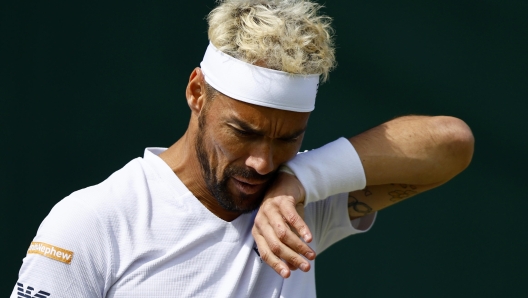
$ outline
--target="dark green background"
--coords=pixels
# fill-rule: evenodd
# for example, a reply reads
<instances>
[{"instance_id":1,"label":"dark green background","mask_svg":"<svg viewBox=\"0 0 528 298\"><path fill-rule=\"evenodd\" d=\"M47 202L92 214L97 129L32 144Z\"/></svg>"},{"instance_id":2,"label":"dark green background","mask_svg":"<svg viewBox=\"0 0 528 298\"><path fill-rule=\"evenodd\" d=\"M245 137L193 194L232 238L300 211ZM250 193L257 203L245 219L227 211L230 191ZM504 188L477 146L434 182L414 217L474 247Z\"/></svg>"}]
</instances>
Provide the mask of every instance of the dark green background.
<instances>
[{"instance_id":1,"label":"dark green background","mask_svg":"<svg viewBox=\"0 0 528 298\"><path fill-rule=\"evenodd\" d=\"M330 82L321 87L303 149L314 148L343 135L351 136L394 117L409 114L452 115L463 119L472 127L476 140L475 156L469 168L446 185L381 212L371 232L344 240L320 256L317 262L317 286L319 297L517 297L526 294L527 266L526 177L528 143L525 123L528 93L528 5L526 1L447 0L439 1L395 1L366 0L362 1L327 1L325 12L335 19L338 67L331 75ZM40 223L55 203L73 191L99 182L133 158L142 155L146 146L170 146L185 131L189 115L183 93L189 74L200 62L208 42L204 17L214 5L213 1L111 1L100 3L34 1L3 1L0 5L0 122L1 267L4 275L0 282L0 292L9 294L15 283L22 259Z\"/></svg>"}]
</instances>

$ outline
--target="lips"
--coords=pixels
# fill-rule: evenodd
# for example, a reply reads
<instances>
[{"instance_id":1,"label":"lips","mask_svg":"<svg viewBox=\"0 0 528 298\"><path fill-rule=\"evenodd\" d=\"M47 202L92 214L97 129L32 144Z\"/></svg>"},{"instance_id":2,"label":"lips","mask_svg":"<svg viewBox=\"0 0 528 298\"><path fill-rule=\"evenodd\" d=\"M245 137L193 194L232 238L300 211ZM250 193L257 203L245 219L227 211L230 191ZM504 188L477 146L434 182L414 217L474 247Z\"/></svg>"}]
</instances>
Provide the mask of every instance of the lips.
<instances>
[{"instance_id":1,"label":"lips","mask_svg":"<svg viewBox=\"0 0 528 298\"><path fill-rule=\"evenodd\" d=\"M261 182L259 181L251 181L240 178L231 177L234 184L237 189L243 193L250 194L254 194L256 193L263 188L266 182L266 181Z\"/></svg>"}]
</instances>

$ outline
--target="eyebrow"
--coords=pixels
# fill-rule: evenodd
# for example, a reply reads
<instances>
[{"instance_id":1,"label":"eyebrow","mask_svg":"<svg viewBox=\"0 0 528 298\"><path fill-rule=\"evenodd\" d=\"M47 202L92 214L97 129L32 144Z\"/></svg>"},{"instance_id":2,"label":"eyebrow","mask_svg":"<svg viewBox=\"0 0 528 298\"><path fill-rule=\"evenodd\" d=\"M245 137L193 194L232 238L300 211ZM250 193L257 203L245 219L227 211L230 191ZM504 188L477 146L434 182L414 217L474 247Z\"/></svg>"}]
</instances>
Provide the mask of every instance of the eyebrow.
<instances>
[{"instance_id":1,"label":"eyebrow","mask_svg":"<svg viewBox=\"0 0 528 298\"><path fill-rule=\"evenodd\" d=\"M262 136L266 133L262 130L257 129L250 126L250 125L243 121L237 118L233 117L230 117L227 122L231 122L237 125L241 129L245 131L253 134ZM305 132L306 131L306 127L304 128L296 131L290 134L284 135L279 138L279 139L283 139L285 140L289 139L293 139L299 136Z\"/></svg>"}]
</instances>

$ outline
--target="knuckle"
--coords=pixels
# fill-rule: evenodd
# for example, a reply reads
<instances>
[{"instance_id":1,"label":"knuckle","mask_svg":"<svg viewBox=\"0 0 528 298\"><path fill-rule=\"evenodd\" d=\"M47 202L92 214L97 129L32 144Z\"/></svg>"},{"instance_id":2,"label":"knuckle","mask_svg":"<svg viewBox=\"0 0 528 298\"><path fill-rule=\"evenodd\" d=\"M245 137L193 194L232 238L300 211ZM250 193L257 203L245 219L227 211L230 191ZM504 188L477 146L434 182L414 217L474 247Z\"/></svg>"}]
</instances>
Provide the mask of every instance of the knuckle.
<instances>
[{"instance_id":1,"label":"knuckle","mask_svg":"<svg viewBox=\"0 0 528 298\"><path fill-rule=\"evenodd\" d=\"M260 251L261 256L260 256L262 260L266 262L267 263L269 263L270 259L270 253L267 251Z\"/></svg>"},{"instance_id":2,"label":"knuckle","mask_svg":"<svg viewBox=\"0 0 528 298\"><path fill-rule=\"evenodd\" d=\"M298 242L300 243L297 243L296 247L296 251L298 252L302 252L303 254L308 252L308 249L306 249L306 245L302 242Z\"/></svg>"},{"instance_id":3,"label":"knuckle","mask_svg":"<svg viewBox=\"0 0 528 298\"><path fill-rule=\"evenodd\" d=\"M277 234L278 239L282 241L286 238L287 234L287 232L283 225L281 225L279 224L277 228L276 234Z\"/></svg>"},{"instance_id":4,"label":"knuckle","mask_svg":"<svg viewBox=\"0 0 528 298\"><path fill-rule=\"evenodd\" d=\"M254 224L253 226L260 230L268 224L267 220L263 219L258 219L260 220L255 219Z\"/></svg>"},{"instance_id":5,"label":"knuckle","mask_svg":"<svg viewBox=\"0 0 528 298\"><path fill-rule=\"evenodd\" d=\"M301 261L299 256L297 255L293 255L289 260L288 262L293 265L296 266L300 265Z\"/></svg>"},{"instance_id":6,"label":"knuckle","mask_svg":"<svg viewBox=\"0 0 528 298\"><path fill-rule=\"evenodd\" d=\"M282 203L285 197L284 195L277 195L273 197L273 200L275 204L280 205L281 201Z\"/></svg>"},{"instance_id":7,"label":"knuckle","mask_svg":"<svg viewBox=\"0 0 528 298\"><path fill-rule=\"evenodd\" d=\"M269 247L271 251L272 252L276 255L279 255L281 252L281 247L278 243L274 242L273 242L269 244Z\"/></svg>"},{"instance_id":8,"label":"knuckle","mask_svg":"<svg viewBox=\"0 0 528 298\"><path fill-rule=\"evenodd\" d=\"M305 224L300 224L297 226L297 230L300 231L302 231L306 229L306 228Z\"/></svg>"},{"instance_id":9,"label":"knuckle","mask_svg":"<svg viewBox=\"0 0 528 298\"><path fill-rule=\"evenodd\" d=\"M296 224L299 220L300 217L296 214L292 212L288 213L287 217L286 217L289 223L293 224L292 225Z\"/></svg>"},{"instance_id":10,"label":"knuckle","mask_svg":"<svg viewBox=\"0 0 528 298\"><path fill-rule=\"evenodd\" d=\"M294 206L295 204L295 198L292 196L288 195L283 198L283 202L288 204L288 206Z\"/></svg>"},{"instance_id":11,"label":"knuckle","mask_svg":"<svg viewBox=\"0 0 528 298\"><path fill-rule=\"evenodd\" d=\"M268 252L263 252L265 253L261 253L261 259L265 262L271 267L278 272L282 269L280 261L277 260L273 261L273 258L272 258L270 253Z\"/></svg>"},{"instance_id":12,"label":"knuckle","mask_svg":"<svg viewBox=\"0 0 528 298\"><path fill-rule=\"evenodd\" d=\"M276 261L277 262L273 262L271 265L272 268L278 272L280 272L282 269L280 262Z\"/></svg>"},{"instance_id":13,"label":"knuckle","mask_svg":"<svg viewBox=\"0 0 528 298\"><path fill-rule=\"evenodd\" d=\"M271 197L265 200L266 208L275 208L277 204L277 196L272 196L274 197Z\"/></svg>"},{"instance_id":14,"label":"knuckle","mask_svg":"<svg viewBox=\"0 0 528 298\"><path fill-rule=\"evenodd\" d=\"M263 215L263 213L267 213L268 211L273 209L274 208L272 200L268 199L261 204L258 214Z\"/></svg>"}]
</instances>

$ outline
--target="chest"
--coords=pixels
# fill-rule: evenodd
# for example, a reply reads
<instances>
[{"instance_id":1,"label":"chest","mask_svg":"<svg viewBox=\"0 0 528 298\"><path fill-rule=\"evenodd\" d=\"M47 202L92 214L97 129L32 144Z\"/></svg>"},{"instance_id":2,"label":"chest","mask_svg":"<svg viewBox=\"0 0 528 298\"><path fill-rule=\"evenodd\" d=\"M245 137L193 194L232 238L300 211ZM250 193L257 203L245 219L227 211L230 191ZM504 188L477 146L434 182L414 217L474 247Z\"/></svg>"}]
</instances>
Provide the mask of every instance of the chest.
<instances>
[{"instance_id":1,"label":"chest","mask_svg":"<svg viewBox=\"0 0 528 298\"><path fill-rule=\"evenodd\" d=\"M140 254L122 270L121 274L110 288L106 297L249 297L267 297L279 297L283 283L283 279L261 260L252 237L248 237L242 242L202 241L185 247L176 246L163 252L154 250L146 251Z\"/></svg>"}]
</instances>

